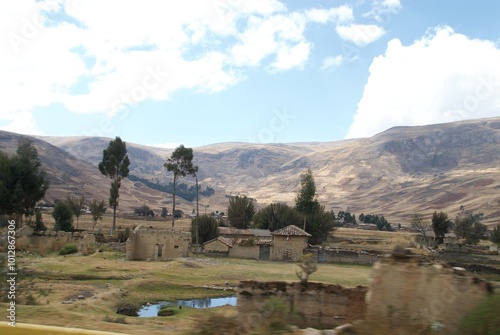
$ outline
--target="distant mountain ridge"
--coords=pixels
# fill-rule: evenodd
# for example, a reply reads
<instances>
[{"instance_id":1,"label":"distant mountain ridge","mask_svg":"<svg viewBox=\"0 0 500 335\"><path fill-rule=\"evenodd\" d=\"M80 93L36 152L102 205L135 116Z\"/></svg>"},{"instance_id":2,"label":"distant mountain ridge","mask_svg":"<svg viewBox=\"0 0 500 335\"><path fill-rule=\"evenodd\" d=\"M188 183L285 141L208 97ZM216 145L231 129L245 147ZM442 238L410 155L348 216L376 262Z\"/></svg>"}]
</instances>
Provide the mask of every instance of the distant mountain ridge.
<instances>
[{"instance_id":1,"label":"distant mountain ridge","mask_svg":"<svg viewBox=\"0 0 500 335\"><path fill-rule=\"evenodd\" d=\"M228 203L225 194L244 194L256 199L259 206L274 202L287 202L293 204L301 172L310 167L316 180L319 201L329 210L348 210L357 214L383 214L392 222L406 223L414 213L429 215L434 211L442 210L454 216L462 205L469 209L484 212L488 223L499 223L500 215L500 117L415 127L395 127L368 138L319 143L267 144L239 143L222 143L194 148L194 163L199 166L199 182L213 187L217 192L210 198L202 198L199 202L211 209L225 211ZM107 192L109 182L105 181L98 171L90 173L90 169L97 165L110 139L95 137L38 137L37 143L47 142L47 148L57 149L58 160L51 159L44 162L57 174L60 168L67 173L60 180L68 180L64 188L61 182L60 188L75 189L71 184L70 166L60 164L65 160L70 160L72 165L82 172L82 180L93 180L98 183L105 183ZM169 181L172 177L164 170L163 165L172 150L134 144L126 141L131 161L131 174L150 180ZM127 192L137 192L136 188L141 189L145 199L139 199L136 194L126 201L127 205L136 201L157 209L170 195L158 194L151 196L142 186L132 183ZM184 178L182 182L193 183L192 178ZM192 204L184 203L186 209L193 208ZM2 139L10 133L1 132ZM102 196L107 200L107 193Z\"/></svg>"}]
</instances>

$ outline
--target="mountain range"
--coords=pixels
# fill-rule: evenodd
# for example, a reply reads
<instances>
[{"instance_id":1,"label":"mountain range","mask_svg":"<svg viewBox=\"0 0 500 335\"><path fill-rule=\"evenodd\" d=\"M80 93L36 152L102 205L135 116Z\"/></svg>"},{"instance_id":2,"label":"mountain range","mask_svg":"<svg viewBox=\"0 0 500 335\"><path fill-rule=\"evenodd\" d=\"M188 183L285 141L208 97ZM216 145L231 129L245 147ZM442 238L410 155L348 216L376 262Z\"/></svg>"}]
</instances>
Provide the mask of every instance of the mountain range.
<instances>
[{"instance_id":1,"label":"mountain range","mask_svg":"<svg viewBox=\"0 0 500 335\"><path fill-rule=\"evenodd\" d=\"M328 210L383 215L392 223L408 224L412 215L416 213L429 216L435 211L445 211L453 218L461 206L485 214L485 224L500 224L500 117L414 127L395 127L368 138L316 143L266 144L244 143L222 143L193 148L195 165L199 166L198 179L203 188L210 185L216 191L213 196L200 198L200 211L226 211L229 195L245 195L256 199L258 208L273 202L285 202L292 205L300 183L300 174L309 168L313 173L317 189L318 199ZM41 161L50 178L51 186L46 196L48 202L71 195L77 196L83 193L89 198L108 199L110 181L100 174L97 165L111 138L97 137L30 137L38 149ZM173 150L135 144L126 141L131 164L130 174L155 182L166 183L173 177L162 167ZM125 212L145 204L157 210L164 206L171 210L171 195L153 190L141 183L124 180L120 194L120 211ZM18 139L29 136L0 131L0 150L12 153L16 149ZM178 207L190 212L196 204L179 199ZM186 177L180 181L192 185L195 179Z\"/></svg>"}]
</instances>

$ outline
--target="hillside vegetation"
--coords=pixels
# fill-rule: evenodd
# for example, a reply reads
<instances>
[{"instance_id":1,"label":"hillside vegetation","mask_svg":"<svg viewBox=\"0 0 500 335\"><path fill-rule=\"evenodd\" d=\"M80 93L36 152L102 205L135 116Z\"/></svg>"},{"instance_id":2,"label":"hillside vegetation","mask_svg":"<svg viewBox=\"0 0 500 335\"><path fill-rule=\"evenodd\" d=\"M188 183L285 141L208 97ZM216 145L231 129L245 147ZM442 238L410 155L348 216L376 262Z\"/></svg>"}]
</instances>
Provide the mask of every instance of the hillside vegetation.
<instances>
[{"instance_id":1,"label":"hillside vegetation","mask_svg":"<svg viewBox=\"0 0 500 335\"><path fill-rule=\"evenodd\" d=\"M368 138L322 143L268 144L234 143L223 143L194 148L194 164L199 166L198 176L200 183L214 188L215 194L199 201L205 206L223 211L227 209L227 194L240 194L255 198L259 207L274 202L293 203L297 191L301 173L308 168L314 172L319 200L327 210L382 214L392 223L407 223L414 212L430 216L435 210L448 212L453 217L462 205L469 209L485 213L485 223L498 223L500 199L500 117L418 127L397 127ZM48 137L36 140L42 160L53 179L49 196L84 191L90 193L106 194L104 180L95 167L110 139L78 137ZM131 175L167 184L172 178L162 167L172 150L144 146L126 142L131 161ZM160 208L169 201L169 195L151 189L140 183L125 181L120 208L132 208L144 203L153 208ZM0 132L1 149L13 151L20 135ZM193 205L186 202L180 205L185 210L193 209ZM194 178L184 178L181 182L194 185Z\"/></svg>"}]
</instances>

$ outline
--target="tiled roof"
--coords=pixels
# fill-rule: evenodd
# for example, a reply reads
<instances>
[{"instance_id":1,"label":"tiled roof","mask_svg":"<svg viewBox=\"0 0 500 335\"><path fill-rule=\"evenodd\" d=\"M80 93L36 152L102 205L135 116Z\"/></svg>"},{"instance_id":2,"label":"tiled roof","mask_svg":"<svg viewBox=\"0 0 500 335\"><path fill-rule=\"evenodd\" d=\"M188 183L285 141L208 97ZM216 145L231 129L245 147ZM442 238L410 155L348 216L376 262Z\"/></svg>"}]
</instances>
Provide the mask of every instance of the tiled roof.
<instances>
[{"instance_id":1,"label":"tiled roof","mask_svg":"<svg viewBox=\"0 0 500 335\"><path fill-rule=\"evenodd\" d=\"M250 229L250 230L255 237L271 237L272 235L271 231L267 229Z\"/></svg>"},{"instance_id":2,"label":"tiled roof","mask_svg":"<svg viewBox=\"0 0 500 335\"><path fill-rule=\"evenodd\" d=\"M233 247L233 243L232 239L220 236L216 238L211 240L204 243L205 244L215 241L217 241L217 240L226 245L229 247Z\"/></svg>"},{"instance_id":3,"label":"tiled roof","mask_svg":"<svg viewBox=\"0 0 500 335\"><path fill-rule=\"evenodd\" d=\"M218 231L220 235L244 235L253 236L253 234L251 230L249 229L239 229L231 227L218 227Z\"/></svg>"},{"instance_id":4,"label":"tiled roof","mask_svg":"<svg viewBox=\"0 0 500 335\"><path fill-rule=\"evenodd\" d=\"M311 236L311 235L300 228L294 225L290 225L288 226L283 228L275 231L274 230L273 235L292 236Z\"/></svg>"}]
</instances>

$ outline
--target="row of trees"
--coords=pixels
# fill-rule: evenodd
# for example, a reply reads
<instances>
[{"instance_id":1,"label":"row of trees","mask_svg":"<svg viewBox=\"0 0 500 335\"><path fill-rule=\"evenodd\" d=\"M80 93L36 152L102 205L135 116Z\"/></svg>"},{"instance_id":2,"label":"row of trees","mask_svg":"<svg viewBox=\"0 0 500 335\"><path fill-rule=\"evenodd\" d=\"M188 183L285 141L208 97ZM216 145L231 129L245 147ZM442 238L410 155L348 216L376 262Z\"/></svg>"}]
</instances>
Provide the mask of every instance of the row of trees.
<instances>
[{"instance_id":1,"label":"row of trees","mask_svg":"<svg viewBox=\"0 0 500 335\"><path fill-rule=\"evenodd\" d=\"M416 213L413 217L411 226L419 232L427 242L429 240L428 231L433 230L435 237L436 244L442 244L444 241L445 234L453 230L458 238L464 239L467 244L475 244L479 243L480 239L486 238L488 230L486 225L480 222L483 217L483 213L474 214L474 211L466 211L461 205L461 210L453 222L446 213L437 211L433 213L430 223L424 219L422 215ZM493 242L500 243L500 237L499 226L494 228L491 238Z\"/></svg>"},{"instance_id":2,"label":"row of trees","mask_svg":"<svg viewBox=\"0 0 500 335\"><path fill-rule=\"evenodd\" d=\"M159 183L159 181L153 182L147 179L132 175L129 175L127 178L135 182L140 182L150 188L161 192L168 193L173 193L173 183L171 182L165 185ZM176 187L176 194L180 197L188 201L192 201L196 200L196 196L197 192L196 186L189 186L184 183L179 183ZM198 193L206 197L213 195L216 191L211 187L207 185L203 191L200 185L198 185Z\"/></svg>"},{"instance_id":3,"label":"row of trees","mask_svg":"<svg viewBox=\"0 0 500 335\"><path fill-rule=\"evenodd\" d=\"M331 231L334 229L334 219L331 212L326 211L324 206L318 203L315 183L311 170L309 169L301 174L300 188L296 196L295 203L295 207L291 207L286 204L280 203L274 203L267 206L257 212L252 199L238 196L230 198L228 210L228 218L232 226L237 228L246 229L253 225L255 228L266 229L273 231L289 225L294 225L305 228L303 229L312 235L309 242L313 244L319 244L326 240Z\"/></svg>"},{"instance_id":4,"label":"row of trees","mask_svg":"<svg viewBox=\"0 0 500 335\"><path fill-rule=\"evenodd\" d=\"M73 223L73 216L77 217L77 224L76 228L78 229L78 221L81 213L87 204L92 217L93 225L93 230L99 220L102 220L103 215L106 211L105 200L98 201L94 199L91 201L86 201L83 195L77 198L69 197L66 200L57 202L52 213L55 223L55 231L65 231L69 232L74 230ZM40 228L35 230L41 230Z\"/></svg>"},{"instance_id":5,"label":"row of trees","mask_svg":"<svg viewBox=\"0 0 500 335\"><path fill-rule=\"evenodd\" d=\"M116 137L115 139L110 141L107 148L103 152L102 160L98 166L101 173L111 179L110 195L109 200L109 204L113 209L113 224L112 229L114 232L116 225L116 210L118 206L119 190L121 185L121 181L129 175L130 160L127 153L126 143L122 141L120 137ZM180 144L173 152L164 165L168 172L172 172L174 177L172 189L173 201L172 213L176 213L176 187L178 179L183 177L190 176L196 177L196 190L200 189L198 188L197 177L198 167L193 165L193 152L192 148L187 148ZM176 215L172 215L172 227L174 227Z\"/></svg>"}]
</instances>

